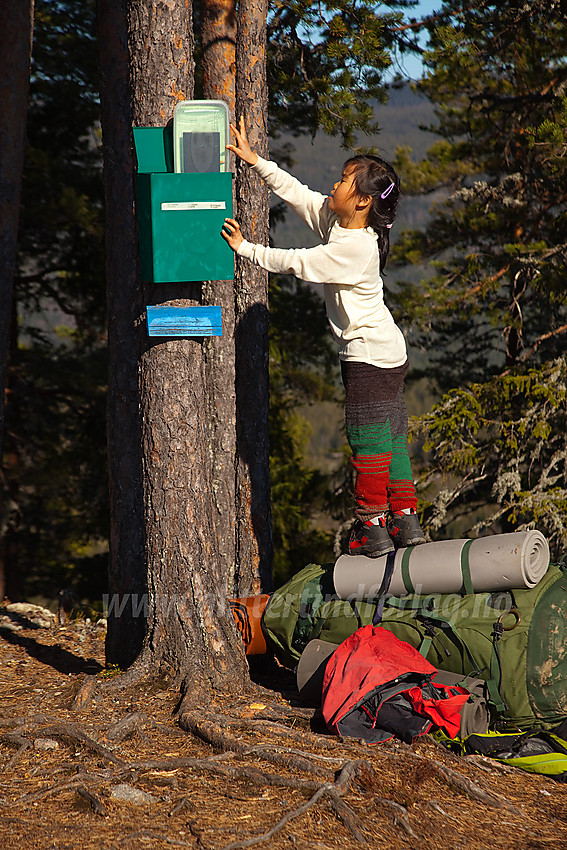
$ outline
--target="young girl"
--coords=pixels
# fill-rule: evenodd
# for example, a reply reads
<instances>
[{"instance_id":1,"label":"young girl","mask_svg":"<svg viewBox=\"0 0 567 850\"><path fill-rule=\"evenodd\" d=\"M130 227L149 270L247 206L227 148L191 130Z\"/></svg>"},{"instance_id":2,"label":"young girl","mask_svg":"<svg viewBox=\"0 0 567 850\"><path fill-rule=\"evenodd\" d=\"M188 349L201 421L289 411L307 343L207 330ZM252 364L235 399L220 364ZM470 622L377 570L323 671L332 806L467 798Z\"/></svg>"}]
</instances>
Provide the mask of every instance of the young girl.
<instances>
[{"instance_id":1,"label":"young girl","mask_svg":"<svg viewBox=\"0 0 567 850\"><path fill-rule=\"evenodd\" d=\"M304 281L323 284L327 314L333 336L338 344L343 381L346 389L346 431L357 473L355 490L356 518L348 543L348 553L378 557L400 547L426 542L416 514L417 503L407 446L407 412L402 393L408 367L405 340L384 303L382 275L389 248L389 229L394 221L400 181L391 165L378 157L362 155L349 158L329 198L308 188L273 163L265 160L249 147L242 117L239 129L230 125L237 142L226 147L253 168L272 190L290 206L324 242L310 249L276 249L245 241L236 220L226 219L221 234L235 252L272 273L292 273Z\"/></svg>"}]
</instances>

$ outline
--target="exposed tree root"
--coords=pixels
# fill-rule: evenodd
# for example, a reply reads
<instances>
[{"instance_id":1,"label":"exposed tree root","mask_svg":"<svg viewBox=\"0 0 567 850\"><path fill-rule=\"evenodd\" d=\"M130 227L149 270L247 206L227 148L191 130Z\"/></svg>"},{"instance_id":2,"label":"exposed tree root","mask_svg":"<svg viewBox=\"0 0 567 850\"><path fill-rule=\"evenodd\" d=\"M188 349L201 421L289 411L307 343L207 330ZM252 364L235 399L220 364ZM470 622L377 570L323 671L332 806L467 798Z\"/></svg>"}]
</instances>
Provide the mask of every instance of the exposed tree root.
<instances>
[{"instance_id":1,"label":"exposed tree root","mask_svg":"<svg viewBox=\"0 0 567 850\"><path fill-rule=\"evenodd\" d=\"M369 844L364 834L364 827L361 820L344 801L340 798L336 792L329 791L329 799L331 806L339 818L349 830L355 839L362 844Z\"/></svg>"},{"instance_id":2,"label":"exposed tree root","mask_svg":"<svg viewBox=\"0 0 567 850\"><path fill-rule=\"evenodd\" d=\"M131 712L109 728L106 734L106 739L114 743L118 743L137 733L141 733L145 727L154 723L144 712Z\"/></svg>"},{"instance_id":3,"label":"exposed tree root","mask_svg":"<svg viewBox=\"0 0 567 850\"><path fill-rule=\"evenodd\" d=\"M292 820L303 814L324 797L328 797L333 809L357 840L364 844L368 843L362 831L362 826L360 820L341 798L348 788L358 768L358 762L348 762L342 769L334 783L324 783L318 787L309 800L294 810L288 813L269 830L261 835L242 840L232 841L221 850L239 850L268 841Z\"/></svg>"},{"instance_id":4,"label":"exposed tree root","mask_svg":"<svg viewBox=\"0 0 567 850\"><path fill-rule=\"evenodd\" d=\"M79 774L78 776L67 781L51 785L36 792L31 793L24 796L15 801L15 804L23 804L27 806L45 799L49 797L68 790L76 790L80 787L84 787L83 785L85 777Z\"/></svg>"},{"instance_id":5,"label":"exposed tree root","mask_svg":"<svg viewBox=\"0 0 567 850\"><path fill-rule=\"evenodd\" d=\"M428 760L433 766L438 776L443 778L450 787L468 796L473 799L495 808L504 808L516 814L521 815L521 812L502 796L486 791L477 784L460 773L434 760Z\"/></svg>"},{"instance_id":6,"label":"exposed tree root","mask_svg":"<svg viewBox=\"0 0 567 850\"><path fill-rule=\"evenodd\" d=\"M188 773L200 773L264 789L268 787L294 789L308 798L259 835L235 838L221 850L235 850L268 843L291 822L323 802L342 823L353 839L363 846L371 845L370 825L349 806L345 798L357 783L360 789L373 791L383 817L389 813L395 826L413 841L419 840L403 803L379 795L381 788L375 777L376 772L369 760L354 758L345 762L345 751L360 753L360 747L351 741L345 742L287 725L299 716L302 724L313 717L312 709L300 714L296 709L279 711L279 706L269 705L270 720L244 716L248 705L239 703L233 716L201 711L186 711L178 715L179 726L160 724L142 711L130 712L109 727L102 737L109 745L88 734L76 723L37 714L24 719L12 718L0 720L1 741L17 748L5 767L7 771L39 738L54 738L79 746L106 762L105 769L89 774L85 770L19 798L12 805L29 805L64 792L73 792L100 818L111 814L98 790L101 785L123 781L167 785L177 792L184 787L172 773L183 770L185 782ZM387 759L398 760L405 771L412 760L424 765L427 774L469 798L495 808L520 814L504 797L484 789L476 782L443 763L398 742L384 745L379 751ZM185 738L188 732L214 749L215 754L202 758L180 756L167 758L131 760L123 757L115 747L136 734L148 742L147 729ZM121 844L137 840L154 841L163 846L195 846L195 841L188 843L151 830L141 830L124 837ZM173 818L191 811L190 797L184 797L170 811ZM199 845L205 846L207 835L198 834L199 824L192 821L191 830ZM427 805L443 817L451 818L433 799ZM272 732L272 739L258 742L258 732ZM276 772L270 772L257 764L274 765ZM152 776L158 770L171 775L164 777ZM309 743L324 752L309 751ZM88 677L88 693L95 677ZM70 761L66 770L77 767Z\"/></svg>"},{"instance_id":7,"label":"exposed tree root","mask_svg":"<svg viewBox=\"0 0 567 850\"><path fill-rule=\"evenodd\" d=\"M268 841L293 819L303 814L310 808L317 803L320 798L329 793L329 786L326 784L319 788L308 801L291 812L289 812L277 823L269 830L261 835L248 839L231 842L221 850L236 850L253 846Z\"/></svg>"},{"instance_id":8,"label":"exposed tree root","mask_svg":"<svg viewBox=\"0 0 567 850\"><path fill-rule=\"evenodd\" d=\"M325 757L317 756L289 748L256 747L244 746L240 740L236 739L218 725L204 721L198 716L185 714L180 720L180 726L208 743L217 749L228 750L244 755L255 755L280 766L295 767L300 770L320 773L321 769L316 766L312 759L325 760ZM475 800L495 808L503 808L518 813L507 799L499 795L486 791L479 785L460 773L435 760L427 758L426 762L435 774L451 788ZM398 815L397 820L408 834L412 834L408 830L407 811L404 810L405 818ZM425 757L415 754L408 745L403 754L423 761ZM236 725L246 728L247 723L239 720Z\"/></svg>"},{"instance_id":9,"label":"exposed tree root","mask_svg":"<svg viewBox=\"0 0 567 850\"><path fill-rule=\"evenodd\" d=\"M320 775L321 769L311 759L296 755L287 749L280 748L269 751L266 747L251 746L247 743L225 731L217 724L204 720L200 717L193 714L185 713L179 717L179 723L182 728L219 750L224 751L228 750L243 755L256 755L273 764Z\"/></svg>"},{"instance_id":10,"label":"exposed tree root","mask_svg":"<svg viewBox=\"0 0 567 850\"><path fill-rule=\"evenodd\" d=\"M59 721L52 718L40 715L36 715L19 721L14 721L14 725L18 726L20 730L25 732L27 737L33 738L44 737L58 738L80 744L121 769L127 769L128 765L111 750L84 732L75 724L64 721Z\"/></svg>"},{"instance_id":11,"label":"exposed tree root","mask_svg":"<svg viewBox=\"0 0 567 850\"><path fill-rule=\"evenodd\" d=\"M379 802L384 806L393 810L393 814L394 824L402 827L402 828L410 837L417 838L416 834L411 827L407 810L404 806L394 801L382 798L378 798Z\"/></svg>"},{"instance_id":12,"label":"exposed tree root","mask_svg":"<svg viewBox=\"0 0 567 850\"><path fill-rule=\"evenodd\" d=\"M100 799L91 792L83 785L77 785L76 790L77 794L89 804L95 815L105 817L110 814Z\"/></svg>"},{"instance_id":13,"label":"exposed tree root","mask_svg":"<svg viewBox=\"0 0 567 850\"><path fill-rule=\"evenodd\" d=\"M308 801L291 812L289 812L277 823L269 830L261 835L249 839L234 841L224 846L221 850L236 850L253 846L263 842L268 841L293 819L303 814L321 798L324 794L328 792L328 787L325 785L319 788Z\"/></svg>"},{"instance_id":14,"label":"exposed tree root","mask_svg":"<svg viewBox=\"0 0 567 850\"><path fill-rule=\"evenodd\" d=\"M9 772L17 761L25 752L25 751L31 747L33 742L29 739L15 733L8 733L0 736L0 742L16 745L18 748L16 752L4 767L4 772Z\"/></svg>"},{"instance_id":15,"label":"exposed tree root","mask_svg":"<svg viewBox=\"0 0 567 850\"><path fill-rule=\"evenodd\" d=\"M436 760L414 753L409 746L401 753L393 753L384 748L390 758L397 758L406 757L418 760L430 766L435 775L453 789L476 801L478 801L495 808L504 808L516 814L522 814L507 800L501 796L484 790L476 783L461 774Z\"/></svg>"},{"instance_id":16,"label":"exposed tree root","mask_svg":"<svg viewBox=\"0 0 567 850\"><path fill-rule=\"evenodd\" d=\"M318 776L327 774L328 767L316 765L314 759L321 758L325 762L340 763L341 759L310 754L300 751L268 745L255 746L221 729L217 724L184 714L184 727L222 752L205 759L184 758L127 762L72 723L56 721L49 717L38 715L16 724L16 731L4 734L4 739L22 748L39 735L58 738L81 745L111 764L111 769L102 776L80 773L70 779L49 785L16 801L27 805L72 789L100 817L110 814L103 802L89 786L114 780L126 774L132 779L147 771L189 769L248 782L264 789L268 786L292 788L310 794L309 800L287 814L264 834L230 842L224 850L249 847L267 842L290 822L324 799L356 840L364 845L368 844L363 823L343 798L348 791L362 766L370 767L361 760L344 763L333 782L269 773L251 765L229 763L231 759L253 755L265 762L272 763L303 774ZM115 742L122 740L151 722L142 712L133 712L108 729L106 738ZM124 841L145 838L179 846L189 846L184 842L176 841L158 833L144 830L125 837ZM397 812L395 820L408 834L413 835L405 809L392 801L383 801ZM172 812L172 817L189 806L182 801ZM27 738L21 734L25 730Z\"/></svg>"},{"instance_id":17,"label":"exposed tree root","mask_svg":"<svg viewBox=\"0 0 567 850\"><path fill-rule=\"evenodd\" d=\"M138 657L128 669L119 673L118 675L106 678L97 677L97 686L101 692L109 692L126 690L163 677L164 673L161 664L146 646Z\"/></svg>"},{"instance_id":18,"label":"exposed tree root","mask_svg":"<svg viewBox=\"0 0 567 850\"><path fill-rule=\"evenodd\" d=\"M301 731L290 725L271 719L272 713L266 716L262 715L261 719L256 718L234 717L229 718L225 716L207 712L207 719L225 725L229 722L230 728L239 731L248 731L264 733L269 730L277 734L284 735L286 739L305 743L305 730ZM309 731L309 741L321 748L328 749L333 748L336 743L336 739Z\"/></svg>"},{"instance_id":19,"label":"exposed tree root","mask_svg":"<svg viewBox=\"0 0 567 850\"><path fill-rule=\"evenodd\" d=\"M188 769L198 772L208 773L236 780L246 781L264 788L270 786L291 788L312 792L318 788L320 784L312 780L305 780L288 777L278 774L271 774L253 766L239 765L228 765L219 761L217 757L212 757L208 759L184 758L161 760L149 760L136 763L136 770L163 770ZM235 752L226 754L225 756L236 756Z\"/></svg>"},{"instance_id":20,"label":"exposed tree root","mask_svg":"<svg viewBox=\"0 0 567 850\"><path fill-rule=\"evenodd\" d=\"M75 695L71 709L73 711L78 711L86 709L90 702L98 686L98 678L94 675L86 675Z\"/></svg>"},{"instance_id":21,"label":"exposed tree root","mask_svg":"<svg viewBox=\"0 0 567 850\"><path fill-rule=\"evenodd\" d=\"M458 822L458 819L454 817L444 810L439 803L435 800L427 800L427 806L439 814L443 817L453 821Z\"/></svg>"}]
</instances>

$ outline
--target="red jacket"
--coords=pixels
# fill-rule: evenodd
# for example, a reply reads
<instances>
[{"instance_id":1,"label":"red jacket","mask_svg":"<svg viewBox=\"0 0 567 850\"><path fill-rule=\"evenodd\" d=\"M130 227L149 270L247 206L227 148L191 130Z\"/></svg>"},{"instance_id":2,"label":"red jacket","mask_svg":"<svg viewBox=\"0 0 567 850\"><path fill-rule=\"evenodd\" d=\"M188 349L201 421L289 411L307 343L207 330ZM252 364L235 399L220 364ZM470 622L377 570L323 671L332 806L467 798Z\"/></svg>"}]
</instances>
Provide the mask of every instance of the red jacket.
<instances>
[{"instance_id":1,"label":"red jacket","mask_svg":"<svg viewBox=\"0 0 567 850\"><path fill-rule=\"evenodd\" d=\"M323 682L322 711L328 726L339 734L363 737L372 742L383 741L395 735L408 741L429 731L433 725L441 727L453 738L458 734L460 727L460 713L469 696L467 691L459 687L450 687L434 683L436 669L415 649L381 626L368 625L361 628L340 644L328 661Z\"/></svg>"}]
</instances>

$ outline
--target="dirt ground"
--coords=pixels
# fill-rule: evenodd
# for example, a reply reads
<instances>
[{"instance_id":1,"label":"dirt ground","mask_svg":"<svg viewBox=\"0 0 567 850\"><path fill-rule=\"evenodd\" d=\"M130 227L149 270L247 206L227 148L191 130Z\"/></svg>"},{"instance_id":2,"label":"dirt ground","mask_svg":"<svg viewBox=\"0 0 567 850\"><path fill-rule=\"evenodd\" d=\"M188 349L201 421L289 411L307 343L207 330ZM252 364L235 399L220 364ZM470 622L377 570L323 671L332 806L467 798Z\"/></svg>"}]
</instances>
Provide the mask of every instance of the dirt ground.
<instances>
[{"instance_id":1,"label":"dirt ground","mask_svg":"<svg viewBox=\"0 0 567 850\"><path fill-rule=\"evenodd\" d=\"M164 684L138 688L135 693L101 689L116 672L104 670L104 626L81 620L63 626L33 627L27 619L0 611L0 658L2 673L0 721L0 835L1 847L44 850L70 848L160 848L181 847L225 850L248 847L329 850L348 848L445 848L535 850L567 848L567 786L477 757L459 757L446 752L428 735L411 746L396 741L371 747L357 741L341 740L327 733L316 711L299 703L292 673L274 665L255 677L262 687L261 698L235 698L219 693L215 702L204 707L192 735L178 727L175 716L178 695Z\"/></svg>"}]
</instances>

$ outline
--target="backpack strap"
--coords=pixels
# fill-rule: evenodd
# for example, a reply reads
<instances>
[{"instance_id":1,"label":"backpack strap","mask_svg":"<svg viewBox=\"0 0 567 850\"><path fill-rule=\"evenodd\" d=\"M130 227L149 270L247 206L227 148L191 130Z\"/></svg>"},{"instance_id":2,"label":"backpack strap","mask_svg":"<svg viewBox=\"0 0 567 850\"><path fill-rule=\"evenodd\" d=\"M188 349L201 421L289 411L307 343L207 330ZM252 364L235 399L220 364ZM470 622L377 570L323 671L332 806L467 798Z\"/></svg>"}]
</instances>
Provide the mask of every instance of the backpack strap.
<instances>
[{"instance_id":1,"label":"backpack strap","mask_svg":"<svg viewBox=\"0 0 567 850\"><path fill-rule=\"evenodd\" d=\"M465 642L460 635L455 625L449 620L427 609L422 609L417 615L424 625L430 632L429 646L431 646L432 641L435 636L434 627L436 626L449 635L461 652L461 654L466 656L472 669L474 676L480 672L477 663ZM425 656L420 647L420 652ZM446 649L446 655L450 653Z\"/></svg>"},{"instance_id":2,"label":"backpack strap","mask_svg":"<svg viewBox=\"0 0 567 850\"><path fill-rule=\"evenodd\" d=\"M411 580L409 569L409 564L411 553L415 548L415 546L408 546L403 551L401 563L401 568L402 580L407 593L410 594L415 594L415 588Z\"/></svg>"},{"instance_id":3,"label":"backpack strap","mask_svg":"<svg viewBox=\"0 0 567 850\"><path fill-rule=\"evenodd\" d=\"M502 681L502 672L499 643L502 637L504 631L511 631L516 627L520 620L520 614L516 608L513 608L501 614L497 621L493 624L492 639L492 648L490 668L490 681L494 684L498 682L496 687L499 694ZM515 617L515 622L513 626L505 627L503 624L504 617L510 614ZM506 710L507 706L502 702L503 708L498 710Z\"/></svg>"},{"instance_id":4,"label":"backpack strap","mask_svg":"<svg viewBox=\"0 0 567 850\"><path fill-rule=\"evenodd\" d=\"M436 625L449 635L460 650L462 654L466 655L474 675L479 675L481 671L468 647L456 628L450 621L430 611L425 610L417 614L427 628L428 620L432 627ZM499 689L502 677L499 653L493 637L490 667L490 677L486 680L489 702L498 713L505 711L507 707L501 697ZM434 632L432 628L432 634L422 642L419 652L426 657L434 637Z\"/></svg>"},{"instance_id":5,"label":"backpack strap","mask_svg":"<svg viewBox=\"0 0 567 850\"><path fill-rule=\"evenodd\" d=\"M301 653L307 644L315 635L313 635L313 626L316 613L325 601L326 592L326 588L323 587L322 576L315 576L305 584L302 590L299 605L296 624L293 632L292 643L293 648L300 653Z\"/></svg>"},{"instance_id":6,"label":"backpack strap","mask_svg":"<svg viewBox=\"0 0 567 850\"><path fill-rule=\"evenodd\" d=\"M378 600L372 622L372 626L376 626L381 622L383 615L383 611L386 598L391 582L394 570L395 562L395 551L393 551L389 553L388 552L384 573L378 594Z\"/></svg>"},{"instance_id":7,"label":"backpack strap","mask_svg":"<svg viewBox=\"0 0 567 850\"><path fill-rule=\"evenodd\" d=\"M463 581L460 593L466 595L473 594L474 590L471 577L469 555L471 546L474 541L471 539L465 542L461 550L460 557L460 567ZM409 568L411 555L416 546L408 546L403 551L401 563L401 568L402 580L407 593L412 594L416 593L415 588L412 582Z\"/></svg>"},{"instance_id":8,"label":"backpack strap","mask_svg":"<svg viewBox=\"0 0 567 850\"><path fill-rule=\"evenodd\" d=\"M482 671L456 627L451 621L432 611L418 597L388 598L387 605L402 610L414 609L416 619L420 620L425 630L418 650L423 657L427 658L436 635L436 627L449 636L460 652L462 656L467 658L471 669L471 675L480 675ZM498 643L502 633L505 629L498 620L493 629L492 640L492 647L489 671L489 676L486 680L489 701L494 710L499 713L504 712L507 708L500 694L500 687L502 679L502 674ZM466 573L468 566L468 552L473 541L466 542L461 554L461 561ZM450 652L443 646L445 654L449 656ZM404 557L408 551L412 547L408 547L404 553ZM406 560L406 570L409 559L409 554Z\"/></svg>"},{"instance_id":9,"label":"backpack strap","mask_svg":"<svg viewBox=\"0 0 567 850\"><path fill-rule=\"evenodd\" d=\"M474 590L472 582L470 570L469 554L473 539L466 541L461 550L460 557L460 565L463 582L461 593L464 595L474 594Z\"/></svg>"}]
</instances>

